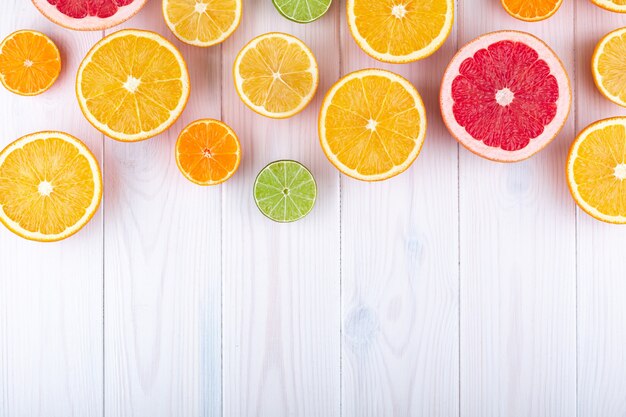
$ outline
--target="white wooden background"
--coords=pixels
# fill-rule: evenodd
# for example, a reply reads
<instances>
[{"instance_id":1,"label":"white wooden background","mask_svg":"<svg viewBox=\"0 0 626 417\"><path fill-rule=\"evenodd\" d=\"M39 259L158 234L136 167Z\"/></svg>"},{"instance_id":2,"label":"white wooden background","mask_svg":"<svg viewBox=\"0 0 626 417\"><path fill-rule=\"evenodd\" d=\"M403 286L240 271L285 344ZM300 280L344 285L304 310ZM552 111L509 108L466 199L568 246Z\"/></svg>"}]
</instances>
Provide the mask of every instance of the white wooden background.
<instances>
[{"instance_id":1,"label":"white wooden background","mask_svg":"<svg viewBox=\"0 0 626 417\"><path fill-rule=\"evenodd\" d=\"M406 65L384 65L368 58L354 43L346 26L344 1L336 0L328 14L314 24L298 25L281 18L268 0L244 0L244 18L237 32L221 46L205 49L185 46L172 37L162 20L159 0L150 0L144 10L124 26L157 30L180 47L190 66L193 92L181 120L166 133L143 143L125 144L103 137L82 118L73 91L76 68L87 51L104 33L76 33L55 26L39 15L29 0L3 0L0 15L0 38L21 27L43 30L60 46L65 67L52 90L36 98L18 97L0 89L0 147L31 131L60 129L82 138L95 153L104 171L105 197L98 213L83 231L62 243L44 244L25 241L0 228L0 417L131 417L335 417L435 416L502 417L626 417L626 228L602 224L577 209L567 190L564 172L566 154L576 132L597 119L626 113L600 96L592 83L589 67L592 49L603 34L626 24L626 17L599 9L586 0L566 0L556 15L543 23L524 23L507 16L497 0L458 0L455 29L442 49L429 59ZM460 148L442 125L437 102L442 71L458 47L479 35L497 29L521 29L538 35L558 52L570 75L576 98L568 123L558 139L539 155L523 163L505 165L487 162ZM317 142L316 119L323 94L342 74L364 67L384 67L409 77L425 99L430 123L426 144L415 165L404 174L384 183L366 184L343 177L328 163ZM284 31L302 38L315 52L321 68L320 94L304 113L286 121L268 120L249 111L236 96L230 72L236 54L249 39L267 31ZM191 184L178 172L173 156L174 140L183 126L200 117L221 118L233 127L242 141L244 158L238 173L224 186L206 189ZM279 158L297 159L312 169L319 186L319 202L307 219L280 226L265 219L255 207L251 192L254 176L266 163Z\"/></svg>"}]
</instances>

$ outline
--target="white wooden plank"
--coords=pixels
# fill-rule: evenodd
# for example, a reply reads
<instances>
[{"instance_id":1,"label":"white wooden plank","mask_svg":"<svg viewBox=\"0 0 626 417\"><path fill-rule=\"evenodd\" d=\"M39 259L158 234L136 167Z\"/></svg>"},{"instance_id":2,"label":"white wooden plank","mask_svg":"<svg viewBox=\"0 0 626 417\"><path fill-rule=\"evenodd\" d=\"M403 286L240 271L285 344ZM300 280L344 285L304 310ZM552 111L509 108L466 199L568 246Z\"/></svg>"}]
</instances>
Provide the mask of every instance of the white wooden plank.
<instances>
[{"instance_id":1,"label":"white wooden plank","mask_svg":"<svg viewBox=\"0 0 626 417\"><path fill-rule=\"evenodd\" d=\"M223 234L224 284L224 357L223 367L224 417L267 416L330 417L339 415L339 192L338 175L325 159L318 143L316 121L323 93L339 76L338 15L340 11L337 3L320 21L307 25L292 23L280 16L269 1L245 0L242 25L223 47L224 119L238 134L242 142L243 159L238 174L224 186ZM253 113L237 98L232 79L232 64L238 51L253 37L271 31L283 31L297 36L310 46L318 60L321 82L317 97L304 112L288 120L271 120ZM319 187L317 205L306 218L291 224L274 224L258 211L252 197L253 183L257 173L269 162L286 158L298 160L311 169Z\"/></svg>"},{"instance_id":2,"label":"white wooden plank","mask_svg":"<svg viewBox=\"0 0 626 417\"><path fill-rule=\"evenodd\" d=\"M567 190L564 172L567 150L574 131L574 110L559 137L541 153L524 162L512 164L499 164L484 160L462 149L460 154L461 292L461 414L469 416L531 416L570 417L576 414L575 288L575 220L573 203ZM494 30L515 29L531 32L547 42L561 58L570 75L574 76L573 14L574 2L564 2L559 11L548 20L537 23L525 23L508 16L502 7L489 0L461 2L460 17L459 45L463 45L477 36Z\"/></svg>"},{"instance_id":3,"label":"white wooden plank","mask_svg":"<svg viewBox=\"0 0 626 417\"><path fill-rule=\"evenodd\" d=\"M180 48L188 64L192 86L191 97L181 119L165 133L142 143L128 144L105 138L105 169L107 198L105 202L105 416L165 416L170 417L219 416L221 412L221 231L221 189L196 186L179 174L174 157L174 146L178 134L186 124L203 117L219 118L221 101L220 46L207 49L186 46L174 38L162 20L161 1L150 1L141 13L123 26L153 30L164 35Z\"/></svg>"},{"instance_id":4,"label":"white wooden plank","mask_svg":"<svg viewBox=\"0 0 626 417\"><path fill-rule=\"evenodd\" d=\"M577 252L578 256L578 416L583 417L601 416L606 417L620 417L626 415L626 357L624 347L626 343L626 311L623 300L626 295L625 267L626 229L622 226L605 224L592 218L582 211L578 210ZM577 133L593 122L604 118L626 114L625 110L605 99L595 87L590 68L591 57L596 44L605 34L626 24L626 19L623 15L605 11L587 2L579 2L576 11L577 79L578 104L576 126Z\"/></svg>"},{"instance_id":5,"label":"white wooden plank","mask_svg":"<svg viewBox=\"0 0 626 417\"><path fill-rule=\"evenodd\" d=\"M384 68L407 77L420 92L427 108L428 130L425 144L419 157L408 171L385 182L368 184L345 177L341 178L342 216L342 410L344 416L364 417L403 416L458 416L458 229L457 144L447 133L440 116L438 101L439 84L446 66L456 49L456 29L438 52L431 57L413 64L389 65L371 59L360 49L352 38L342 12L342 74L364 68Z\"/></svg>"},{"instance_id":6,"label":"white wooden plank","mask_svg":"<svg viewBox=\"0 0 626 417\"><path fill-rule=\"evenodd\" d=\"M0 417L29 417L33 416L62 417L73 415L102 416L102 209L86 227L76 235L56 244L25 241L0 226ZM60 77L49 91L34 97L19 97L0 87L0 124L2 128L0 149L25 134L43 130L63 130L83 140L102 162L102 136L90 127L81 114L74 93L74 77L77 66L91 44L100 38L101 33L75 33L56 26L40 15L30 2L11 0L3 3L0 18L0 39L16 30L28 28L42 31L52 38L61 51L63 69Z\"/></svg>"}]
</instances>

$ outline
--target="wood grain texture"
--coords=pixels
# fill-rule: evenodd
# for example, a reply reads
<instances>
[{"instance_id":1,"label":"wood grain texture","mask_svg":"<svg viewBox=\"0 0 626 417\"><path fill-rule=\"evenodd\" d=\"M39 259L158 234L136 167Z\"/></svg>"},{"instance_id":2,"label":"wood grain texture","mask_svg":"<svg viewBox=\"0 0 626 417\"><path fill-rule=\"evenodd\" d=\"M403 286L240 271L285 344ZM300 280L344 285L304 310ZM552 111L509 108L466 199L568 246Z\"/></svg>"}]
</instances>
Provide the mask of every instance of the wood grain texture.
<instances>
[{"instance_id":1,"label":"wood grain texture","mask_svg":"<svg viewBox=\"0 0 626 417\"><path fill-rule=\"evenodd\" d=\"M89 225L77 234L61 242L43 244L24 240L0 226L0 417L31 417L102 416L102 410L102 210L99 210ZM73 92L74 74L82 56L100 35L96 33L75 34L57 27L40 15L31 3L18 0L3 1L0 17L0 39L19 29L28 28L41 31L50 36L60 49L63 67L59 79L49 91L34 97L19 97L0 87L0 149L25 134L45 130L61 130L80 138L94 153L98 160L102 162L102 136L83 119Z\"/></svg>"},{"instance_id":2,"label":"wood grain texture","mask_svg":"<svg viewBox=\"0 0 626 417\"><path fill-rule=\"evenodd\" d=\"M625 269L626 227L606 224L589 217L583 210L577 210L578 246L577 250L578 278L578 417L602 416L607 417L623 417L626 413L626 316L623 301L626 295ZM603 97L594 84L590 68L593 49L603 36L613 30L626 25L626 16L605 11L587 2L577 2L576 17L577 73L576 82L577 94L576 131L580 132L592 122L609 117L626 115L626 111Z\"/></svg>"},{"instance_id":3,"label":"wood grain texture","mask_svg":"<svg viewBox=\"0 0 626 417\"><path fill-rule=\"evenodd\" d=\"M439 85L445 68L456 49L456 30L452 33L443 47L433 56L416 63L401 65L386 65L369 58L357 45L350 33L342 12L342 75L366 67L384 68L404 76L416 86L426 104L428 125L426 141L419 157L408 171L385 182L369 184L346 177L341 178L342 216L342 415L355 417L454 416L459 414L458 377L458 218L457 143L448 134L441 119L438 102Z\"/></svg>"},{"instance_id":4,"label":"wood grain texture","mask_svg":"<svg viewBox=\"0 0 626 417\"><path fill-rule=\"evenodd\" d=\"M340 399L339 354L339 260L339 176L324 157L318 142L316 121L323 94L339 76L339 49L338 38L339 4L334 4L326 15L314 24L302 25L290 22L281 16L268 0L246 0L242 23L236 33L223 46L223 118L238 134L242 143L243 158L238 173L224 186L223 203L224 298L223 323L223 369L224 417L262 416L334 417L339 415ZM287 120L272 120L253 113L236 95L232 77L232 65L238 52L253 37L271 31L288 32L303 40L312 50L318 61L321 79L317 96L305 111ZM318 199L313 211L305 218L293 224L277 224L265 218L256 207L253 198L253 182L258 172L267 164L278 159L295 159L311 169L318 185Z\"/></svg>"},{"instance_id":5,"label":"wood grain texture","mask_svg":"<svg viewBox=\"0 0 626 417\"><path fill-rule=\"evenodd\" d=\"M461 293L461 371L461 408L465 416L527 416L572 417L576 411L575 291L575 215L574 204L568 192L564 172L567 151L574 132L574 110L559 137L543 151L526 161L512 164L499 164L484 160L463 149L460 153ZM565 2L553 17L543 22L525 23L509 17L497 0L483 0L472 2L462 2L459 14L459 46L484 33L504 29L515 29L530 32L544 40L560 56L573 82L574 70L574 1Z\"/></svg>"},{"instance_id":6,"label":"wood grain texture","mask_svg":"<svg viewBox=\"0 0 626 417\"><path fill-rule=\"evenodd\" d=\"M165 36L181 50L190 70L192 93L185 111L177 123L165 133L142 143L120 143L105 137L105 312L105 416L172 417L219 416L221 411L221 187L200 187L186 180L176 167L174 148L178 134L189 122L204 117L220 118L221 76L220 46L207 49L186 46L174 38L163 21L160 1L152 0L139 14L123 26L153 30Z\"/></svg>"}]
</instances>

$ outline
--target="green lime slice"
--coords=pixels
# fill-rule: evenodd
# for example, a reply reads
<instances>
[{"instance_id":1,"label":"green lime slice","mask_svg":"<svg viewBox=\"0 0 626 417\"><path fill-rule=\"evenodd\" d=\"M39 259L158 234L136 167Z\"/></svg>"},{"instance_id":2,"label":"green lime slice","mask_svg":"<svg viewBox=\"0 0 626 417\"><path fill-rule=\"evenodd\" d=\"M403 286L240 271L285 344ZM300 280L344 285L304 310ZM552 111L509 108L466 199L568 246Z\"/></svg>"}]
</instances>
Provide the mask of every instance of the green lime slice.
<instances>
[{"instance_id":1,"label":"green lime slice","mask_svg":"<svg viewBox=\"0 0 626 417\"><path fill-rule=\"evenodd\" d=\"M277 222L293 222L306 216L312 209L315 203L317 191L316 183L310 171L300 163L288 160L279 160L271 163L261 170L254 183L254 198L258 208L265 216Z\"/></svg>"},{"instance_id":2,"label":"green lime slice","mask_svg":"<svg viewBox=\"0 0 626 417\"><path fill-rule=\"evenodd\" d=\"M279 12L288 19L298 23L309 23L315 21L324 15L330 7L332 0L272 0L274 5Z\"/></svg>"}]
</instances>

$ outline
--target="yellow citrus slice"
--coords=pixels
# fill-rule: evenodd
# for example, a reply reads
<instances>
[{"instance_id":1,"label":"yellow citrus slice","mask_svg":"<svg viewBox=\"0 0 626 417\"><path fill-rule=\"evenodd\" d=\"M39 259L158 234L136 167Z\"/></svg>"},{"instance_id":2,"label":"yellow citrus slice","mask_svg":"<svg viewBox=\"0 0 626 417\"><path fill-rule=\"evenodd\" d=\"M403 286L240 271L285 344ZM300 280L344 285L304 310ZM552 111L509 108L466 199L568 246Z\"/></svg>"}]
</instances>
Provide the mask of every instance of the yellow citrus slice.
<instances>
[{"instance_id":1,"label":"yellow citrus slice","mask_svg":"<svg viewBox=\"0 0 626 417\"><path fill-rule=\"evenodd\" d=\"M196 46L207 47L221 43L233 33L240 23L242 12L242 0L163 0L162 5L163 13L166 23L175 36L183 42Z\"/></svg>"},{"instance_id":2,"label":"yellow citrus slice","mask_svg":"<svg viewBox=\"0 0 626 417\"><path fill-rule=\"evenodd\" d=\"M533 22L534 21L540 21L548 18L554 14L558 10L561 5L563 0L500 0L506 12L512 16L520 20Z\"/></svg>"},{"instance_id":3,"label":"yellow citrus slice","mask_svg":"<svg viewBox=\"0 0 626 417\"><path fill-rule=\"evenodd\" d=\"M612 223L626 224L626 117L616 117L599 121L585 128L577 137L571 147L567 164L567 177L570 190L578 205L587 213L599 220Z\"/></svg>"},{"instance_id":4,"label":"yellow citrus slice","mask_svg":"<svg viewBox=\"0 0 626 417\"><path fill-rule=\"evenodd\" d=\"M616 12L622 13L626 13L626 0L591 0L591 2L600 7L606 10Z\"/></svg>"},{"instance_id":5,"label":"yellow citrus slice","mask_svg":"<svg viewBox=\"0 0 626 417\"><path fill-rule=\"evenodd\" d=\"M431 55L441 47L451 32L454 18L454 0L431 0L427 1L411 0L347 0L347 13L349 28L356 42L368 55L380 61L392 63L403 63L415 61Z\"/></svg>"},{"instance_id":6,"label":"yellow citrus slice","mask_svg":"<svg viewBox=\"0 0 626 417\"><path fill-rule=\"evenodd\" d=\"M626 106L626 78L623 76L626 71L626 32L626 28L622 28L605 35L597 45L592 58L592 72L595 83L600 92L608 99L621 106Z\"/></svg>"},{"instance_id":7,"label":"yellow citrus slice","mask_svg":"<svg viewBox=\"0 0 626 417\"><path fill-rule=\"evenodd\" d=\"M21 30L8 35L0 45L0 82L10 91L19 95L30 96L42 93L50 88L59 76L61 68L61 60L58 48L47 36L40 32L29 30Z\"/></svg>"},{"instance_id":8,"label":"yellow citrus slice","mask_svg":"<svg viewBox=\"0 0 626 417\"><path fill-rule=\"evenodd\" d=\"M321 145L328 159L343 173L359 180L372 181L384 180L399 174L407 169L418 156L424 141L426 130L426 112L420 96L411 83L399 75L386 71L374 69L352 72L340 80L331 88L324 99L319 118L319 133Z\"/></svg>"},{"instance_id":9,"label":"yellow citrus slice","mask_svg":"<svg viewBox=\"0 0 626 417\"><path fill-rule=\"evenodd\" d=\"M249 42L239 53L234 64L234 80L237 93L245 104L259 114L273 118L285 118L293 116L303 110L310 102L314 96L319 82L319 74L316 60L310 49L300 40L290 35L282 33L269 33L260 36Z\"/></svg>"},{"instance_id":10,"label":"yellow citrus slice","mask_svg":"<svg viewBox=\"0 0 626 417\"><path fill-rule=\"evenodd\" d=\"M10 230L23 238L40 241L56 241L66 238L80 230L94 215L100 203L102 192L102 179L98 162L90 151L80 140L62 132L40 132L25 136L8 145L0 154L0 221Z\"/></svg>"},{"instance_id":11,"label":"yellow citrus slice","mask_svg":"<svg viewBox=\"0 0 626 417\"><path fill-rule=\"evenodd\" d=\"M179 169L187 179L199 185L216 185L224 182L234 175L239 166L241 158L241 153L239 140L233 130L223 122L211 119L203 119L193 122L184 129L179 136L176 145L176 161Z\"/></svg>"},{"instance_id":12,"label":"yellow citrus slice","mask_svg":"<svg viewBox=\"0 0 626 417\"><path fill-rule=\"evenodd\" d=\"M164 131L174 123L183 111L189 97L190 87L189 77L186 65L181 54L171 43L161 36L153 32L138 30L121 30L106 37L97 43L88 53L79 67L76 84L76 92L80 107L87 120L96 128L108 136L121 141L137 141L147 139Z\"/></svg>"}]
</instances>

